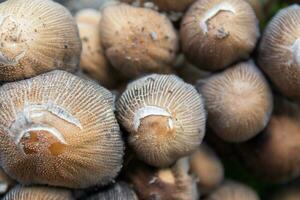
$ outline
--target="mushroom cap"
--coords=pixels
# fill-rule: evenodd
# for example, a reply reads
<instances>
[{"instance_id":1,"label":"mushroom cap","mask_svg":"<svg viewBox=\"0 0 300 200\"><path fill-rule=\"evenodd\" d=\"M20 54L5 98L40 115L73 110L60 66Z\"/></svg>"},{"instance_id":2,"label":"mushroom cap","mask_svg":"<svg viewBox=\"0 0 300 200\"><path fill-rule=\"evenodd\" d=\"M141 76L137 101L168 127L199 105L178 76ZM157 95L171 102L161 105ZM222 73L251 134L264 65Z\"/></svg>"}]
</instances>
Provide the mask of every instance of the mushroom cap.
<instances>
[{"instance_id":1,"label":"mushroom cap","mask_svg":"<svg viewBox=\"0 0 300 200\"><path fill-rule=\"evenodd\" d=\"M300 94L299 90L300 86L300 27L299 23L300 17L300 5L293 5L281 10L271 21L266 28L261 41L259 51L259 65L275 85L278 90L284 95L295 100L300 101Z\"/></svg>"},{"instance_id":2,"label":"mushroom cap","mask_svg":"<svg viewBox=\"0 0 300 200\"><path fill-rule=\"evenodd\" d=\"M182 21L180 31L180 35L183 51L189 60L202 69L214 71L222 69L234 63L235 62L248 57L256 45L257 40L259 36L259 31L258 22L254 12L250 5L247 2L239 0L197 0L190 8L185 15Z\"/></svg>"},{"instance_id":3,"label":"mushroom cap","mask_svg":"<svg viewBox=\"0 0 300 200\"><path fill-rule=\"evenodd\" d=\"M73 200L73 198L70 191L62 189L47 187L41 187L33 186L27 187L19 185L10 190L7 194L6 194L2 200Z\"/></svg>"},{"instance_id":4,"label":"mushroom cap","mask_svg":"<svg viewBox=\"0 0 300 200\"><path fill-rule=\"evenodd\" d=\"M229 142L242 142L251 139L264 129L268 122L273 108L273 99L270 87L260 70L251 62L244 62L233 66L226 70L207 79L203 85L199 89L202 93L205 100L205 104L208 115L208 122L210 126L219 137Z\"/></svg>"},{"instance_id":5,"label":"mushroom cap","mask_svg":"<svg viewBox=\"0 0 300 200\"><path fill-rule=\"evenodd\" d=\"M226 181L225 183L209 195L205 200L259 200L259 198L255 191L253 190L249 187L243 184L236 182L230 181Z\"/></svg>"},{"instance_id":6,"label":"mushroom cap","mask_svg":"<svg viewBox=\"0 0 300 200\"><path fill-rule=\"evenodd\" d=\"M101 39L100 34L99 25L101 18L101 14L98 10L86 9L82 10L76 14L76 20L78 25L80 36L82 43L82 51L80 61L80 67L83 71L86 74L93 79L98 81L101 85L108 88L112 88L117 85L118 79L113 69L109 64L104 54L104 51L101 44Z\"/></svg>"},{"instance_id":7,"label":"mushroom cap","mask_svg":"<svg viewBox=\"0 0 300 200\"><path fill-rule=\"evenodd\" d=\"M146 76L131 83L116 103L117 117L119 121L126 129L129 133L129 144L141 159L151 165L160 167L169 165L181 157L188 155L198 148L204 136L205 130L206 115L201 95L197 93L193 86L185 83L181 79L174 75L160 75L154 74Z\"/></svg>"},{"instance_id":8,"label":"mushroom cap","mask_svg":"<svg viewBox=\"0 0 300 200\"><path fill-rule=\"evenodd\" d=\"M27 80L5 84L0 89L0 163L4 170L13 178L24 184L44 184L74 188L85 188L90 186L107 184L113 180L121 168L124 148L119 128L113 112L113 98L110 92L94 82L82 79L67 72L57 70Z\"/></svg>"},{"instance_id":9,"label":"mushroom cap","mask_svg":"<svg viewBox=\"0 0 300 200\"><path fill-rule=\"evenodd\" d=\"M268 125L262 133L252 140L241 144L236 147L236 151L242 160L250 170L250 171L255 173L258 177L269 182L287 182L300 176L300 163L299 148L300 134L299 136L300 128L300 109L299 105L281 98L275 98L275 108Z\"/></svg>"},{"instance_id":10,"label":"mushroom cap","mask_svg":"<svg viewBox=\"0 0 300 200\"><path fill-rule=\"evenodd\" d=\"M198 188L201 194L207 194L211 192L211 191L219 186L224 179L224 168L222 163L213 150L207 145L202 143L199 149L191 155L190 159L191 171L194 175L195 174L198 179Z\"/></svg>"},{"instance_id":11,"label":"mushroom cap","mask_svg":"<svg viewBox=\"0 0 300 200\"><path fill-rule=\"evenodd\" d=\"M135 192L127 183L123 182L119 182L117 183L103 191L95 195L93 195L90 197L86 198L86 200L138 200L138 198Z\"/></svg>"},{"instance_id":12,"label":"mushroom cap","mask_svg":"<svg viewBox=\"0 0 300 200\"><path fill-rule=\"evenodd\" d=\"M78 64L81 51L81 45L76 24L69 11L58 3L48 0L33 0L29 1L19 0L9 0L0 4L0 41L1 45L0 58L0 81L8 81L19 80L35 76L52 70L59 69L70 71L74 71Z\"/></svg>"},{"instance_id":13,"label":"mushroom cap","mask_svg":"<svg viewBox=\"0 0 300 200\"><path fill-rule=\"evenodd\" d=\"M176 32L171 23L167 18L167 17L153 10L133 7L125 4L121 4L116 6L111 6L104 9L100 25L100 33L105 53L111 64L126 78L134 78L142 74L153 72L164 72L169 71L169 68L175 58L175 55L178 49L178 40Z\"/></svg>"}]
</instances>

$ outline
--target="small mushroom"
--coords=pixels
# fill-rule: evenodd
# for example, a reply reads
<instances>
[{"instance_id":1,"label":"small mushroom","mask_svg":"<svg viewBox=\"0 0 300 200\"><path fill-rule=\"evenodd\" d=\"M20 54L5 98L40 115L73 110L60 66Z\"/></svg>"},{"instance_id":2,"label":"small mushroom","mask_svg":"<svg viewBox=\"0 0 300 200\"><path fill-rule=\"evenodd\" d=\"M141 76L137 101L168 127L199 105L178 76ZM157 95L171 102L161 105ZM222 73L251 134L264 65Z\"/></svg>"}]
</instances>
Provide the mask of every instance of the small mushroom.
<instances>
[{"instance_id":1,"label":"small mushroom","mask_svg":"<svg viewBox=\"0 0 300 200\"><path fill-rule=\"evenodd\" d=\"M248 58L250 54L256 45L257 40L259 36L259 31L258 22L254 12L250 5L247 2L239 0L197 0L190 8L185 15L181 24L180 33L181 42L183 50L188 59L201 69L213 71L223 69L242 59Z\"/></svg>"},{"instance_id":2,"label":"small mushroom","mask_svg":"<svg viewBox=\"0 0 300 200\"><path fill-rule=\"evenodd\" d=\"M135 78L143 74L152 72L159 73L165 73L169 71L178 49L178 40L176 32L171 23L167 18L167 17L153 10L142 8L133 7L125 4L115 6L111 6L104 9L100 25L100 34L105 53L110 62L115 68L117 71L127 78Z\"/></svg>"},{"instance_id":3,"label":"small mushroom","mask_svg":"<svg viewBox=\"0 0 300 200\"><path fill-rule=\"evenodd\" d=\"M22 184L44 184L74 188L86 188L95 185L104 185L114 180L121 168L124 148L119 127L114 115L112 94L107 90L94 82L79 78L67 72L56 70L27 80L5 84L0 89L0 150L1 166L7 174Z\"/></svg>"},{"instance_id":4,"label":"small mushroom","mask_svg":"<svg viewBox=\"0 0 300 200\"><path fill-rule=\"evenodd\" d=\"M268 122L273 108L273 99L270 87L260 70L251 62L244 62L233 66L226 70L207 79L199 88L204 97L208 114L208 123L215 133L224 140L230 142L242 142L251 139L264 129Z\"/></svg>"},{"instance_id":5,"label":"small mushroom","mask_svg":"<svg viewBox=\"0 0 300 200\"><path fill-rule=\"evenodd\" d=\"M146 200L151 200L155 199L164 200L170 200L174 199L179 200L199 200L199 195L197 189L195 178L189 174L190 167L188 158L183 158L178 160L175 165L169 168L159 169L154 169L144 165L136 167L137 168L131 171L134 171L129 173L130 179L137 194L139 199Z\"/></svg>"},{"instance_id":6,"label":"small mushroom","mask_svg":"<svg viewBox=\"0 0 300 200\"><path fill-rule=\"evenodd\" d=\"M101 14L99 11L91 9L82 10L76 14L76 19L78 26L83 49L80 60L80 67L84 73L93 79L98 81L101 85L108 88L112 88L116 86L118 82L118 78L116 75L116 73L110 65L104 54L103 49L101 45L101 39L100 34L99 25L101 18Z\"/></svg>"},{"instance_id":7,"label":"small mushroom","mask_svg":"<svg viewBox=\"0 0 300 200\"><path fill-rule=\"evenodd\" d=\"M65 70L70 72L76 70L79 61L81 50L81 45L77 27L75 21L68 10L56 2L49 0L33 0L29 1L19 0L8 0L0 4L0 81L13 81L28 78L57 69Z\"/></svg>"},{"instance_id":8,"label":"small mushroom","mask_svg":"<svg viewBox=\"0 0 300 200\"><path fill-rule=\"evenodd\" d=\"M269 123L265 130L255 138L245 143L240 144L235 148L244 164L253 172L262 179L272 183L276 182L287 182L300 176L300 156L298 152L300 149L300 108L297 104L281 98L275 98L275 104L274 111Z\"/></svg>"},{"instance_id":9,"label":"small mushroom","mask_svg":"<svg viewBox=\"0 0 300 200\"><path fill-rule=\"evenodd\" d=\"M18 185L11 190L6 194L2 200L71 200L75 199L72 196L70 191L63 189L54 188L46 187L31 186L29 187Z\"/></svg>"},{"instance_id":10,"label":"small mushroom","mask_svg":"<svg viewBox=\"0 0 300 200\"><path fill-rule=\"evenodd\" d=\"M227 181L221 186L209 195L205 200L258 200L260 199L255 191L249 187L241 183L231 181Z\"/></svg>"},{"instance_id":11,"label":"small mushroom","mask_svg":"<svg viewBox=\"0 0 300 200\"><path fill-rule=\"evenodd\" d=\"M188 155L198 148L204 136L205 130L206 115L201 95L197 93L193 86L185 83L181 79L174 75L162 75L153 74L144 77L135 81L128 85L126 90L116 103L117 117L119 121L126 129L129 133L129 144L137 154L140 159L153 166L162 167L168 166L180 158Z\"/></svg>"},{"instance_id":12,"label":"small mushroom","mask_svg":"<svg viewBox=\"0 0 300 200\"><path fill-rule=\"evenodd\" d=\"M118 182L110 187L98 193L87 198L85 199L88 200L138 200L138 198L135 192L127 183L123 182Z\"/></svg>"},{"instance_id":13,"label":"small mushroom","mask_svg":"<svg viewBox=\"0 0 300 200\"><path fill-rule=\"evenodd\" d=\"M300 19L300 5L294 5L286 8L277 13L275 17L271 21L268 25L264 33L260 44L259 57L259 66L260 66L283 95L295 100L300 101L300 94L299 90L300 86L300 24L298 23Z\"/></svg>"},{"instance_id":14,"label":"small mushroom","mask_svg":"<svg viewBox=\"0 0 300 200\"><path fill-rule=\"evenodd\" d=\"M208 194L220 185L224 179L224 168L222 162L211 148L205 144L201 144L200 148L194 153L192 154L190 158L191 172L196 175L196 176L198 180L197 182L198 188L201 194Z\"/></svg>"}]
</instances>

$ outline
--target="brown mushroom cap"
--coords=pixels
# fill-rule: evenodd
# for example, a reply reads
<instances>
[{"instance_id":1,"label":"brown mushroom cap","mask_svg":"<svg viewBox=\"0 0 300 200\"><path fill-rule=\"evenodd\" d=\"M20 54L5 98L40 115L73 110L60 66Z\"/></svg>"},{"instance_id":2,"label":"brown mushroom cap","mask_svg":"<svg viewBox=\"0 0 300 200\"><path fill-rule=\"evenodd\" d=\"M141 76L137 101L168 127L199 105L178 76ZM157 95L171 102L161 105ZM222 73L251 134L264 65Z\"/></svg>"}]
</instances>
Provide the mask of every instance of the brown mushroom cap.
<instances>
[{"instance_id":1,"label":"brown mushroom cap","mask_svg":"<svg viewBox=\"0 0 300 200\"><path fill-rule=\"evenodd\" d=\"M116 103L117 117L119 121L126 129L129 133L129 144L137 154L140 159L153 166L164 167L171 164L181 157L187 156L197 149L201 142L204 136L205 130L206 115L201 95L197 93L194 87L184 82L176 76L172 75L162 75L153 74L144 77L135 81L128 85L127 89L122 95Z\"/></svg>"},{"instance_id":2,"label":"brown mushroom cap","mask_svg":"<svg viewBox=\"0 0 300 200\"><path fill-rule=\"evenodd\" d=\"M208 113L208 122L210 126L219 137L229 142L240 142L248 140L257 135L260 131L264 129L268 122L273 108L273 99L271 91L267 82L263 75L255 65L251 62L243 62L245 63L240 63L226 70L207 79L204 84L200 86L199 90L202 92L206 105L206 109Z\"/></svg>"},{"instance_id":3,"label":"brown mushroom cap","mask_svg":"<svg viewBox=\"0 0 300 200\"><path fill-rule=\"evenodd\" d=\"M19 185L10 190L8 194L1 200L73 200L74 198L72 197L71 192L67 190L54 188L46 187L39 187L35 186L27 187Z\"/></svg>"},{"instance_id":4,"label":"brown mushroom cap","mask_svg":"<svg viewBox=\"0 0 300 200\"><path fill-rule=\"evenodd\" d=\"M223 165L221 161L210 147L205 144L201 144L200 148L194 153L192 154L190 158L191 172L196 175L197 179L198 188L201 194L206 194L210 193L213 189L217 188L223 180L224 178L224 169Z\"/></svg>"},{"instance_id":5,"label":"brown mushroom cap","mask_svg":"<svg viewBox=\"0 0 300 200\"><path fill-rule=\"evenodd\" d=\"M222 69L241 59L247 58L254 48L259 36L259 30L257 20L254 12L250 5L244 1L238 0L198 0L189 9L183 19L180 30L180 37L183 50L188 59L201 69L212 71Z\"/></svg>"},{"instance_id":6,"label":"brown mushroom cap","mask_svg":"<svg viewBox=\"0 0 300 200\"><path fill-rule=\"evenodd\" d=\"M259 200L259 198L255 191L253 190L249 187L243 184L231 181L227 181L221 186L209 195L205 200Z\"/></svg>"},{"instance_id":7,"label":"brown mushroom cap","mask_svg":"<svg viewBox=\"0 0 300 200\"><path fill-rule=\"evenodd\" d=\"M133 7L125 4L115 6L111 6L104 9L100 25L101 27L100 33L105 53L111 64L125 77L130 78L134 78L142 74L152 72L162 72L169 71L169 68L175 58L178 47L178 39L175 30L167 17L155 11L149 9Z\"/></svg>"},{"instance_id":8,"label":"brown mushroom cap","mask_svg":"<svg viewBox=\"0 0 300 200\"><path fill-rule=\"evenodd\" d=\"M300 174L300 158L299 154L300 142L300 107L296 104L280 98L277 98L275 102L275 109L268 125L262 134L252 140L237 146L237 150L242 160L251 171L261 178L270 182L286 182L298 177Z\"/></svg>"},{"instance_id":9,"label":"brown mushroom cap","mask_svg":"<svg viewBox=\"0 0 300 200\"><path fill-rule=\"evenodd\" d=\"M0 158L2 168L13 178L24 184L44 184L74 188L85 188L90 186L107 184L113 180L121 169L124 147L119 128L113 112L113 98L110 92L94 82L82 79L67 72L57 70L27 80L5 84L0 89Z\"/></svg>"},{"instance_id":10,"label":"brown mushroom cap","mask_svg":"<svg viewBox=\"0 0 300 200\"><path fill-rule=\"evenodd\" d=\"M299 93L300 84L300 24L298 23L300 19L300 5L293 5L281 10L271 21L268 25L264 33L260 44L259 59L259 64L260 66L283 95L284 95L295 100L300 101L300 91Z\"/></svg>"},{"instance_id":11,"label":"brown mushroom cap","mask_svg":"<svg viewBox=\"0 0 300 200\"><path fill-rule=\"evenodd\" d=\"M70 71L74 71L78 65L81 49L81 45L77 27L75 22L69 11L59 4L49 0L33 0L29 1L19 0L9 0L0 4L0 20L1 24L0 29L0 41L1 45L0 60L0 81L6 81L19 80L35 76L52 70L59 69Z\"/></svg>"}]
</instances>

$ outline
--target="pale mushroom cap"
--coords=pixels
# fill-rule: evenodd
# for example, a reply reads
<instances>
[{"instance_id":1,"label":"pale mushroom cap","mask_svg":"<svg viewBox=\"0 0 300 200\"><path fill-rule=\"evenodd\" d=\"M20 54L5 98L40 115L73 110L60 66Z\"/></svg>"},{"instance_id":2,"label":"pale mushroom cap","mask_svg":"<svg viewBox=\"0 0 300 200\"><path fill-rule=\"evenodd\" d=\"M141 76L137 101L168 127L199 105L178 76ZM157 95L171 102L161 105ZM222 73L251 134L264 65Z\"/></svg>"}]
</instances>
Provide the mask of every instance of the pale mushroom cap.
<instances>
[{"instance_id":1,"label":"pale mushroom cap","mask_svg":"<svg viewBox=\"0 0 300 200\"><path fill-rule=\"evenodd\" d=\"M192 154L190 159L191 171L193 173L197 176L198 180L198 187L201 194L205 194L209 193L218 186L220 185L220 184L224 179L224 169L223 165L221 161L213 151L210 147L205 144L201 144L200 148L194 153Z\"/></svg>"},{"instance_id":2,"label":"pale mushroom cap","mask_svg":"<svg viewBox=\"0 0 300 200\"><path fill-rule=\"evenodd\" d=\"M33 0L29 1L19 0L9 0L0 4L0 41L1 45L0 56L0 81L6 81L19 80L35 76L52 70L59 69L70 71L74 71L78 65L81 49L81 45L77 27L75 22L68 10L59 4L49 0Z\"/></svg>"},{"instance_id":3,"label":"pale mushroom cap","mask_svg":"<svg viewBox=\"0 0 300 200\"><path fill-rule=\"evenodd\" d=\"M107 90L93 82L79 78L67 72L57 70L23 81L6 84L0 88L0 148L1 166L10 176L22 183L29 184L34 183L75 188L83 188L100 184L106 184L112 181L118 173L122 165L123 143L118 125L113 112L113 98L111 93Z\"/></svg>"},{"instance_id":4,"label":"pale mushroom cap","mask_svg":"<svg viewBox=\"0 0 300 200\"><path fill-rule=\"evenodd\" d=\"M122 3L121 5L108 7L104 9L102 18L100 24L101 30L100 30L102 42L107 57L112 65L125 77L130 78L134 78L142 74L152 72L163 72L168 71L170 66L175 58L175 55L178 49L178 39L175 30L167 17L155 11L149 9L133 7Z\"/></svg>"},{"instance_id":5,"label":"pale mushroom cap","mask_svg":"<svg viewBox=\"0 0 300 200\"><path fill-rule=\"evenodd\" d=\"M35 186L27 187L19 185L10 190L9 193L4 196L3 200L72 200L74 199L71 194L71 192L67 190L54 188L46 187L39 187Z\"/></svg>"},{"instance_id":6,"label":"pale mushroom cap","mask_svg":"<svg viewBox=\"0 0 300 200\"><path fill-rule=\"evenodd\" d=\"M284 99L277 98L275 102L275 109L268 125L265 129L263 133L256 138L245 143L238 145L236 151L248 168L260 178L269 182L281 182L279 183L290 181L300 176L300 159L299 154L300 134L299 136L300 128L300 106Z\"/></svg>"},{"instance_id":7,"label":"pale mushroom cap","mask_svg":"<svg viewBox=\"0 0 300 200\"><path fill-rule=\"evenodd\" d=\"M141 159L149 164L156 166L166 166L171 164L176 160L181 157L188 155L195 150L201 142L205 132L206 115L201 95L197 93L193 86L185 83L179 77L172 75L160 75L152 74L137 80L128 85L127 89L121 96L116 105L117 115L120 123L126 128L129 133L129 143Z\"/></svg>"},{"instance_id":8,"label":"pale mushroom cap","mask_svg":"<svg viewBox=\"0 0 300 200\"><path fill-rule=\"evenodd\" d=\"M111 187L97 194L87 198L86 200L138 200L138 198L135 192L127 183L123 182L118 182Z\"/></svg>"},{"instance_id":9,"label":"pale mushroom cap","mask_svg":"<svg viewBox=\"0 0 300 200\"><path fill-rule=\"evenodd\" d=\"M200 68L207 70L217 70L222 69L241 59L249 57L249 55L255 47L259 34L258 23L254 11L248 3L240 0L197 0L190 8L187 12L182 22L180 32L181 41L184 52L190 60Z\"/></svg>"},{"instance_id":10,"label":"pale mushroom cap","mask_svg":"<svg viewBox=\"0 0 300 200\"><path fill-rule=\"evenodd\" d=\"M208 196L205 200L258 200L260 199L254 190L247 186L243 184L231 181L227 181L221 186Z\"/></svg>"},{"instance_id":11,"label":"pale mushroom cap","mask_svg":"<svg viewBox=\"0 0 300 200\"><path fill-rule=\"evenodd\" d=\"M260 131L264 129L268 122L273 108L273 99L270 87L263 75L255 65L251 62L243 62L245 63L240 63L220 73L210 77L200 88L201 91L205 100L205 104L208 115L208 122L210 126L219 137L229 142L240 142L248 140L257 135Z\"/></svg>"},{"instance_id":12,"label":"pale mushroom cap","mask_svg":"<svg viewBox=\"0 0 300 200\"><path fill-rule=\"evenodd\" d=\"M260 46L259 59L259 65L265 72L271 80L280 91L280 92L288 97L298 101L300 101L300 94L299 90L300 86L300 26L299 22L300 18L300 5L294 5L287 8L281 10L271 21L267 27L263 35Z\"/></svg>"},{"instance_id":13,"label":"pale mushroom cap","mask_svg":"<svg viewBox=\"0 0 300 200\"><path fill-rule=\"evenodd\" d=\"M101 44L101 41L99 25L101 17L101 13L98 11L90 9L86 9L79 12L76 16L76 18L78 25L80 36L82 43L82 51L80 61L80 67L84 73L88 75L91 78L98 81L101 85L108 88L112 88L117 85L118 79L115 73L112 68L109 64L104 54L104 51Z\"/></svg>"}]
</instances>

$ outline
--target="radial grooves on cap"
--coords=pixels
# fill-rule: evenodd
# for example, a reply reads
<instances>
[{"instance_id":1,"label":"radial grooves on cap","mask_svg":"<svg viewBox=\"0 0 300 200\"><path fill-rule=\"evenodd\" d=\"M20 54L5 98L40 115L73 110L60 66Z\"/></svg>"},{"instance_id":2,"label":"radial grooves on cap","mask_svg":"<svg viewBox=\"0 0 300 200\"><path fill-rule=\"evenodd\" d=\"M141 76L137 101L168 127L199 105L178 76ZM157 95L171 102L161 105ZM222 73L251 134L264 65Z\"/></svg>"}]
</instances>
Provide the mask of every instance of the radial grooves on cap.
<instances>
[{"instance_id":1,"label":"radial grooves on cap","mask_svg":"<svg viewBox=\"0 0 300 200\"><path fill-rule=\"evenodd\" d=\"M47 187L35 187L37 186L31 187L26 187L20 185L15 187L11 190L4 196L3 200L73 200L72 196L70 191L66 190L53 188Z\"/></svg>"},{"instance_id":2,"label":"radial grooves on cap","mask_svg":"<svg viewBox=\"0 0 300 200\"><path fill-rule=\"evenodd\" d=\"M76 67L78 63L81 47L80 41L76 24L68 10L59 4L49 0L34 0L30 1L16 0L8 0L0 5L0 18L6 18L12 22L13 20L16 30L5 29L0 37L0 41L4 44L1 56L2 57L7 53L15 54L15 52L20 52L18 60L15 64L11 64L0 63L2 69L0 73L2 80L17 80L26 78L55 69L63 69L69 71L73 71ZM12 41L5 40L5 38L17 33L19 34L17 38ZM16 45L14 49L9 49L9 45ZM4 28L2 22L0 29Z\"/></svg>"},{"instance_id":3,"label":"radial grooves on cap","mask_svg":"<svg viewBox=\"0 0 300 200\"><path fill-rule=\"evenodd\" d=\"M268 123L272 111L273 105L272 94L267 82L263 75L252 62L238 64L219 74L211 77L207 81L201 89L205 100L208 113L209 123L212 129L222 138L227 141L234 142L239 142L247 140L258 134Z\"/></svg>"},{"instance_id":4,"label":"radial grooves on cap","mask_svg":"<svg viewBox=\"0 0 300 200\"><path fill-rule=\"evenodd\" d=\"M4 132L1 136L6 139L0 142L2 147L8 145L2 157L3 166L8 173L20 181L26 183L30 182L39 183L45 183L53 185L72 187L83 187L94 184L104 184L112 180L117 174L121 167L123 152L123 143L121 137L119 128L113 112L113 102L112 93L93 82L81 79L69 73L61 71L54 71L27 80L6 84L0 88L0 125ZM24 156L6 137L10 136L10 140L16 137L16 134L12 128L12 124L15 123L16 116L23 111L26 106L33 105L49 105L49 104L58 106L65 109L71 116L80 122L82 128L70 123L63 118L59 118L73 126L72 131L59 127L67 144L66 151L59 158L43 156L39 155L35 156ZM9 158L14 156L14 160ZM28 163L28 159L32 161Z\"/></svg>"},{"instance_id":5,"label":"radial grooves on cap","mask_svg":"<svg viewBox=\"0 0 300 200\"><path fill-rule=\"evenodd\" d=\"M299 91L300 83L300 64L299 55L300 50L299 46L300 32L299 26L300 14L300 5L294 5L281 10L278 12L268 25L263 35L260 46L259 57L259 65L265 72L281 93L295 100L300 100L300 95Z\"/></svg>"},{"instance_id":6,"label":"radial grooves on cap","mask_svg":"<svg viewBox=\"0 0 300 200\"><path fill-rule=\"evenodd\" d=\"M150 75L143 78L139 79L128 85L127 89L118 101L116 105L118 117L122 125L131 133L130 140L131 144L133 144L136 151L146 155L145 156L152 162L170 163L171 158L180 157L186 154L199 145L204 135L206 117L201 95L197 94L193 86L185 83L180 79L173 75ZM153 106L164 109L166 112L170 113L174 129L176 133L172 136L164 135L162 138L157 135L150 135L146 133L140 133L135 130L133 121L136 113L139 109L148 106Z\"/></svg>"}]
</instances>

